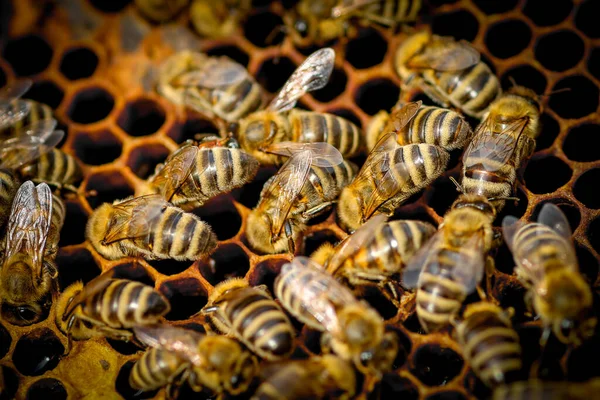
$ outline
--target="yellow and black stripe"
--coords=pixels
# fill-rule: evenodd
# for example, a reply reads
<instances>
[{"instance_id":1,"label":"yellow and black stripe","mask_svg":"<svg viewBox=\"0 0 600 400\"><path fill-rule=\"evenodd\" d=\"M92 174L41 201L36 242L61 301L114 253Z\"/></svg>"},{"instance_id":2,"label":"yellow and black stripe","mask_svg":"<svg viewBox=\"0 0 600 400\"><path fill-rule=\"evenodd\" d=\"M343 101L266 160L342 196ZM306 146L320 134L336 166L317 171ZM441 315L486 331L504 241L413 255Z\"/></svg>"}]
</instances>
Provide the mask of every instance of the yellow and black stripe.
<instances>
[{"instance_id":1,"label":"yellow and black stripe","mask_svg":"<svg viewBox=\"0 0 600 400\"><path fill-rule=\"evenodd\" d=\"M53 113L51 107L45 104L30 100L19 99L9 105L9 111L11 107L20 109L21 107L17 107L17 103L27 103L29 106L29 112L25 117L20 120L16 121L10 126L0 131L0 138L3 140L18 136L23 133L23 129L29 125L38 121L53 119Z\"/></svg>"},{"instance_id":2,"label":"yellow and black stripe","mask_svg":"<svg viewBox=\"0 0 600 400\"><path fill-rule=\"evenodd\" d=\"M132 388L139 390L148 391L160 388L166 386L174 381L184 370L190 366L189 362L177 355L177 353L158 348L149 348L134 365L129 376L129 382Z\"/></svg>"},{"instance_id":3,"label":"yellow and black stripe","mask_svg":"<svg viewBox=\"0 0 600 400\"><path fill-rule=\"evenodd\" d=\"M53 148L48 152L43 154L34 161L26 165L19 169L20 173L27 179L42 181L58 185L73 185L79 183L83 177L83 173L79 162L72 156L58 149Z\"/></svg>"}]
</instances>

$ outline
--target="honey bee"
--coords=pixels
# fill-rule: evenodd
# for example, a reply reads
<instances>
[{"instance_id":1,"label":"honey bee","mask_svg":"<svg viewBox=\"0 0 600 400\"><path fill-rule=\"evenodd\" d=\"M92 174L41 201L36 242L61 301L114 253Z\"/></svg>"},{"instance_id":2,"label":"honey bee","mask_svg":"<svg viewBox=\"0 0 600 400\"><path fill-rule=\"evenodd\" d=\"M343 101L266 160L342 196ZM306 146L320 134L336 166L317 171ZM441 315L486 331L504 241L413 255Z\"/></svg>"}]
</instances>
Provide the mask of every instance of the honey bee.
<instances>
[{"instance_id":1,"label":"honey bee","mask_svg":"<svg viewBox=\"0 0 600 400\"><path fill-rule=\"evenodd\" d=\"M238 28L240 22L244 19L251 9L251 0L227 0L223 1L201 0L193 0L190 9L190 19L193 26L200 35L210 38L220 38L232 36Z\"/></svg>"},{"instance_id":2,"label":"honey bee","mask_svg":"<svg viewBox=\"0 0 600 400\"><path fill-rule=\"evenodd\" d=\"M480 58L479 52L464 40L457 41L450 37L444 37L432 34L426 31L422 31L409 36L397 49L395 57L395 68L405 86L417 86L422 90L433 100L444 107L454 107L460 109L464 114L477 118L482 118L490 105L502 92L499 81L487 65Z\"/></svg>"},{"instance_id":3,"label":"honey bee","mask_svg":"<svg viewBox=\"0 0 600 400\"><path fill-rule=\"evenodd\" d=\"M440 330L448 326L451 319L460 308L466 297L476 288L483 276L487 253L491 248L494 236L492 223L495 218L495 210L484 197L466 196L457 200L446 214L436 233L416 253L408 262L402 273L402 284L407 288L416 288L416 308L417 316L424 330L429 333Z\"/></svg>"},{"instance_id":4,"label":"honey bee","mask_svg":"<svg viewBox=\"0 0 600 400\"><path fill-rule=\"evenodd\" d=\"M193 391L200 392L204 387L219 395L224 392L235 395L245 392L258 372L258 364L256 358L233 339L219 335L209 336L193 331L165 325L156 326L137 326L133 329L138 340L150 347L134 365L128 380L132 387L141 391L147 391L166 386L171 398L175 398L177 388L186 381Z\"/></svg>"},{"instance_id":5,"label":"honey bee","mask_svg":"<svg viewBox=\"0 0 600 400\"><path fill-rule=\"evenodd\" d=\"M241 118L261 108L264 102L264 90L247 71L243 66L225 56L217 57L211 57L199 52L188 50L183 50L174 54L163 62L158 71L156 81L156 89L159 94L175 104L186 105L210 118L228 123L237 121Z\"/></svg>"},{"instance_id":6,"label":"honey bee","mask_svg":"<svg viewBox=\"0 0 600 400\"><path fill-rule=\"evenodd\" d=\"M398 341L393 333L385 332L385 325L382 317L363 300L358 300L349 289L336 280L313 261L308 258L300 256L294 258L291 263L284 264L274 283L274 289L276 296L287 310L301 322L313 329L325 332L322 338L322 345L326 350L330 349L344 360L351 361L361 372L380 374L390 370L398 350Z\"/></svg>"},{"instance_id":7,"label":"honey bee","mask_svg":"<svg viewBox=\"0 0 600 400\"><path fill-rule=\"evenodd\" d=\"M361 226L351 235L334 248L327 242L310 257L325 267L327 272L333 276L353 286L365 285L374 283L379 285L383 288L387 284L391 283L390 279L395 275L400 273L408 260L436 231L435 227L427 222L403 220L386 222L387 217L382 215L376 215ZM392 289L393 299L397 299L396 291ZM320 262L319 258L325 260Z\"/></svg>"},{"instance_id":8,"label":"honey bee","mask_svg":"<svg viewBox=\"0 0 600 400\"><path fill-rule=\"evenodd\" d=\"M561 342L577 346L593 335L597 321L591 309L593 300L591 289L580 272L568 221L558 207L547 202L541 209L536 223L524 223L511 216L504 217L502 227L505 239L513 255L516 265L517 277L527 289L526 302L539 316L546 329L541 339L544 345L551 330Z\"/></svg>"},{"instance_id":9,"label":"honey bee","mask_svg":"<svg viewBox=\"0 0 600 400\"><path fill-rule=\"evenodd\" d=\"M366 132L366 143L368 149L372 149L379 140L386 134L390 132L396 132L396 139L400 145L417 144L422 143L433 144L448 150L463 148L470 139L473 133L469 125L462 116L453 110L430 106L422 107L422 101L405 103L394 110L391 115L384 109L374 116Z\"/></svg>"},{"instance_id":10,"label":"honey bee","mask_svg":"<svg viewBox=\"0 0 600 400\"><path fill-rule=\"evenodd\" d=\"M454 322L456 336L465 356L474 372L487 386L492 387L509 382L522 368L522 353L518 335L512 326L511 319L515 310L511 308L505 310L488 301L481 301L467 306L463 314L463 320L458 323Z\"/></svg>"},{"instance_id":11,"label":"honey bee","mask_svg":"<svg viewBox=\"0 0 600 400\"><path fill-rule=\"evenodd\" d=\"M188 4L190 0L134 0L135 4L141 14L146 18L154 22L166 22L176 17Z\"/></svg>"},{"instance_id":12,"label":"honey bee","mask_svg":"<svg viewBox=\"0 0 600 400\"><path fill-rule=\"evenodd\" d=\"M259 203L249 214L247 222L247 238L252 248L265 253L296 252L296 241L310 219L327 211L333 204L343 187L347 185L354 176L356 167L343 159L340 153L333 147L325 143L302 144L285 142L278 144L278 148L292 155L273 177L266 182L261 192Z\"/></svg>"},{"instance_id":13,"label":"honey bee","mask_svg":"<svg viewBox=\"0 0 600 400\"><path fill-rule=\"evenodd\" d=\"M356 389L356 374L351 364L331 354L326 354L320 357L312 357L306 360L296 360L287 362L281 366L277 365L274 373L268 375L266 379L257 389L251 400L295 400L312 398L317 399L333 398L342 400L353 398Z\"/></svg>"},{"instance_id":14,"label":"honey bee","mask_svg":"<svg viewBox=\"0 0 600 400\"><path fill-rule=\"evenodd\" d=\"M295 334L294 329L285 313L273 299L264 285L252 288L243 278L233 278L220 283L213 290L206 305L201 312L205 315L210 330L219 334L232 335L261 357L266 359L273 360L289 357L293 351Z\"/></svg>"},{"instance_id":15,"label":"honey bee","mask_svg":"<svg viewBox=\"0 0 600 400\"><path fill-rule=\"evenodd\" d=\"M159 292L150 286L138 282L125 279L115 279L113 271L107 271L92 280L85 285L80 281L74 283L64 290L57 301L56 323L60 330L67 336L69 341L67 351L71 349L71 340L86 340L93 337L100 336L126 341L135 340L131 329L138 325L151 325L156 323L170 311L171 307L168 300Z\"/></svg>"},{"instance_id":16,"label":"honey bee","mask_svg":"<svg viewBox=\"0 0 600 400\"><path fill-rule=\"evenodd\" d=\"M255 158L239 149L219 146L220 140L206 140L196 145L191 142L187 142L177 150L170 154L163 164L158 165L154 175L148 178L146 190L150 193L158 193L166 200L186 211L199 207L212 198L242 186L252 180L258 171L259 163Z\"/></svg>"},{"instance_id":17,"label":"honey bee","mask_svg":"<svg viewBox=\"0 0 600 400\"><path fill-rule=\"evenodd\" d=\"M323 48L311 54L293 73L278 94L265 110L254 112L240 120L237 126L232 127L239 140L241 147L259 160L261 164L282 164L284 158L273 149L280 143L289 141L300 143L306 143L325 142L338 149L346 159L358 155L362 146L361 132L359 127L344 118L331 114L297 110L293 109L299 98L308 92L316 90L325 86L333 70L335 55L334 49L328 48Z\"/></svg>"},{"instance_id":18,"label":"honey bee","mask_svg":"<svg viewBox=\"0 0 600 400\"><path fill-rule=\"evenodd\" d=\"M113 260L129 256L139 256L149 260L156 259L196 260L208 255L216 248L217 240L209 225L204 222L194 214L186 212L164 200L161 195L153 194L136 197L129 197L123 200L116 200L113 204L105 203L99 207L90 215L86 229L86 236L96 251L108 260Z\"/></svg>"},{"instance_id":19,"label":"honey bee","mask_svg":"<svg viewBox=\"0 0 600 400\"><path fill-rule=\"evenodd\" d=\"M0 131L2 134L2 139L6 139L14 134L16 129L22 127L21 123L30 113L33 102L20 99L31 88L33 81L29 79L23 79L8 85L0 90Z\"/></svg>"},{"instance_id":20,"label":"honey bee","mask_svg":"<svg viewBox=\"0 0 600 400\"><path fill-rule=\"evenodd\" d=\"M596 397L600 387L600 379L594 378L584 382L566 382L543 381L536 379L531 379L527 381L522 381L500 386L494 390L492 400L529 400L533 399L550 400L588 400Z\"/></svg>"},{"instance_id":21,"label":"honey bee","mask_svg":"<svg viewBox=\"0 0 600 400\"><path fill-rule=\"evenodd\" d=\"M510 89L491 104L490 109L483 122L479 125L471 142L463 155L463 168L462 191L465 193L481 195L489 198L498 213L504 206L507 198L513 193L516 177L516 171L520 166L523 160L529 157L535 149L535 139L539 134L540 127L539 122L541 106L537 99L537 95L529 89L517 86Z\"/></svg>"},{"instance_id":22,"label":"honey bee","mask_svg":"<svg viewBox=\"0 0 600 400\"><path fill-rule=\"evenodd\" d=\"M56 283L58 272L54 262L55 253L46 249L57 247L59 227L53 227L53 235L49 235L52 224L57 222L57 218L53 218L53 197L49 187L43 183L36 187L32 181L27 181L19 187L14 198L5 234L4 254L0 270L0 293L2 305L1 314L6 320L15 325L29 325L42 319L49 306L48 296L54 296L57 288Z\"/></svg>"},{"instance_id":23,"label":"honey bee","mask_svg":"<svg viewBox=\"0 0 600 400\"><path fill-rule=\"evenodd\" d=\"M411 196L430 184L445 171L450 156L443 148L430 144L417 144L401 146L397 143L395 134L392 132L383 137L371 151L362 167L352 182L342 190L337 207L337 216L341 227L351 233L375 214L391 215L397 207Z\"/></svg>"}]
</instances>

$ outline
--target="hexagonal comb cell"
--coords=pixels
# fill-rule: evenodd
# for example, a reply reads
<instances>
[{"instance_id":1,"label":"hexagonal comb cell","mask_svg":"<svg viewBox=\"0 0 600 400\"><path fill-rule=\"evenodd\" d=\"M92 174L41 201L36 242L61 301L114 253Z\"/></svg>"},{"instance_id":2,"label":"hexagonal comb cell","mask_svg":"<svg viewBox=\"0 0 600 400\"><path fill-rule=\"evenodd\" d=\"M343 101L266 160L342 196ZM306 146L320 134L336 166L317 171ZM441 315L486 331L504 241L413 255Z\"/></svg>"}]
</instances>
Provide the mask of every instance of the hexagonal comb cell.
<instances>
[{"instance_id":1,"label":"hexagonal comb cell","mask_svg":"<svg viewBox=\"0 0 600 400\"><path fill-rule=\"evenodd\" d=\"M28 92L24 94L23 98L30 99L42 103L49 105L50 107L54 109L58 108L64 97L64 92L58 85L51 81L36 81L28 91Z\"/></svg>"},{"instance_id":2,"label":"hexagonal comb cell","mask_svg":"<svg viewBox=\"0 0 600 400\"><path fill-rule=\"evenodd\" d=\"M98 57L94 52L94 51L86 47L77 47L66 50L62 57L59 68L60 72L69 80L76 80L91 77L96 69L99 61Z\"/></svg>"},{"instance_id":3,"label":"hexagonal comb cell","mask_svg":"<svg viewBox=\"0 0 600 400\"><path fill-rule=\"evenodd\" d=\"M155 143L149 143L144 145L136 147L130 151L127 163L132 172L142 179L145 179L154 173L156 166L161 163L166 159L170 152L169 150L161 144Z\"/></svg>"},{"instance_id":4,"label":"hexagonal comb cell","mask_svg":"<svg viewBox=\"0 0 600 400\"><path fill-rule=\"evenodd\" d=\"M171 305L171 311L165 317L168 321L184 320L189 318L199 312L206 303L207 299L206 291L197 279L193 278L181 278L177 280L163 282L158 290L168 299Z\"/></svg>"},{"instance_id":5,"label":"hexagonal comb cell","mask_svg":"<svg viewBox=\"0 0 600 400\"><path fill-rule=\"evenodd\" d=\"M70 104L67 110L67 114L73 122L81 124L89 124L101 121L108 116L113 109L114 105L114 100L112 95L105 89L98 86L91 86L83 88L76 93L72 99Z\"/></svg>"},{"instance_id":6,"label":"hexagonal comb cell","mask_svg":"<svg viewBox=\"0 0 600 400\"><path fill-rule=\"evenodd\" d=\"M72 146L77 157L86 164L91 165L100 165L109 163L113 161L121 155L122 145L118 138L108 130L104 130L96 132L82 132L75 135Z\"/></svg>"},{"instance_id":7,"label":"hexagonal comb cell","mask_svg":"<svg viewBox=\"0 0 600 400\"><path fill-rule=\"evenodd\" d=\"M226 244L220 246L211 256L213 262L207 263L201 263L198 268L202 274L213 286L226 279L236 277L244 277L250 268L248 255L238 246L234 244Z\"/></svg>"},{"instance_id":8,"label":"hexagonal comb cell","mask_svg":"<svg viewBox=\"0 0 600 400\"><path fill-rule=\"evenodd\" d=\"M33 383L29 388L27 392L27 399L36 400L49 400L47 399L56 400L67 399L67 392L65 388L59 380L51 378L43 378Z\"/></svg>"},{"instance_id":9,"label":"hexagonal comb cell","mask_svg":"<svg viewBox=\"0 0 600 400\"><path fill-rule=\"evenodd\" d=\"M122 113L118 116L117 123L125 132L132 136L146 136L157 132L165 122L165 112L160 104L151 99L142 98L127 102Z\"/></svg>"},{"instance_id":10,"label":"hexagonal comb cell","mask_svg":"<svg viewBox=\"0 0 600 400\"><path fill-rule=\"evenodd\" d=\"M63 290L70 285L78 281L86 283L91 280L101 272L100 266L98 266L91 253L85 248L71 248L69 249L61 249L55 261L59 272L59 285L62 291Z\"/></svg>"},{"instance_id":11,"label":"hexagonal comb cell","mask_svg":"<svg viewBox=\"0 0 600 400\"><path fill-rule=\"evenodd\" d=\"M11 66L16 75L21 76L29 76L37 74L45 70L50 63L53 53L51 46L41 37L34 35L28 35L16 38L11 40L5 45L2 56Z\"/></svg>"},{"instance_id":12,"label":"hexagonal comb cell","mask_svg":"<svg viewBox=\"0 0 600 400\"><path fill-rule=\"evenodd\" d=\"M58 364L60 357L64 352L64 348L60 341L53 332L53 331L47 328L41 328L21 337L17 343L13 355L13 362L19 372L24 375L29 376L37 376L41 375L47 371L54 369Z\"/></svg>"},{"instance_id":13,"label":"hexagonal comb cell","mask_svg":"<svg viewBox=\"0 0 600 400\"><path fill-rule=\"evenodd\" d=\"M93 209L104 203L111 203L116 200L121 200L129 196L133 195L134 191L128 182L120 172L116 171L102 171L94 174L90 176L87 182L86 189L87 192L96 192L94 193L90 193L87 198L88 202Z\"/></svg>"}]
</instances>

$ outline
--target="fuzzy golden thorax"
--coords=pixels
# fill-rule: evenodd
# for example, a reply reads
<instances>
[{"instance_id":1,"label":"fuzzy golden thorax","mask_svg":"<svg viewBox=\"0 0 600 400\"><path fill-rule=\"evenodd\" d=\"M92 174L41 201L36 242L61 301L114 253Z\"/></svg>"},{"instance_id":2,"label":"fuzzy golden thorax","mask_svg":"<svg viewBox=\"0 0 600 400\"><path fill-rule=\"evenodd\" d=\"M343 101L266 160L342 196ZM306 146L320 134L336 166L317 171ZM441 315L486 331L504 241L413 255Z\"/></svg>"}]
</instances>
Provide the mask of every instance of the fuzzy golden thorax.
<instances>
[{"instance_id":1,"label":"fuzzy golden thorax","mask_svg":"<svg viewBox=\"0 0 600 400\"><path fill-rule=\"evenodd\" d=\"M105 258L109 260L115 260L126 256L125 249L121 246L120 242L116 242L108 244L103 243L110 222L113 209L112 205L108 203L104 203L91 214L88 220L86 228L86 237L97 252Z\"/></svg>"},{"instance_id":2,"label":"fuzzy golden thorax","mask_svg":"<svg viewBox=\"0 0 600 400\"><path fill-rule=\"evenodd\" d=\"M427 31L422 31L411 35L402 42L396 51L395 62L396 71L399 73L400 77L405 82L415 71L409 69L406 65L411 58L422 52L431 40L433 35Z\"/></svg>"},{"instance_id":3,"label":"fuzzy golden thorax","mask_svg":"<svg viewBox=\"0 0 600 400\"><path fill-rule=\"evenodd\" d=\"M484 251L488 251L492 248L493 234L492 223L494 219L493 216L477 207L468 206L464 207L454 207L444 216L444 220L439 228L444 230L446 237L450 244L456 247L461 247L473 237L477 235L481 235L484 242Z\"/></svg>"},{"instance_id":4,"label":"fuzzy golden thorax","mask_svg":"<svg viewBox=\"0 0 600 400\"><path fill-rule=\"evenodd\" d=\"M237 129L238 140L242 148L256 158L263 165L281 164L284 157L282 157L262 151L272 144L290 140L290 125L286 114L269 111L258 111L241 120Z\"/></svg>"},{"instance_id":5,"label":"fuzzy golden thorax","mask_svg":"<svg viewBox=\"0 0 600 400\"><path fill-rule=\"evenodd\" d=\"M343 188L340 194L337 205L337 218L342 229L351 234L363 224L364 212L365 207L362 190L358 189L353 181L349 186Z\"/></svg>"},{"instance_id":6,"label":"fuzzy golden thorax","mask_svg":"<svg viewBox=\"0 0 600 400\"><path fill-rule=\"evenodd\" d=\"M492 118L493 123L498 127L505 127L518 120L526 118L527 122L523 130L523 134L533 139L538 138L540 131L540 115L542 111L542 107L539 102L537 94L526 88L515 86L504 93L495 101L490 105L489 112L485 117Z\"/></svg>"},{"instance_id":7,"label":"fuzzy golden thorax","mask_svg":"<svg viewBox=\"0 0 600 400\"><path fill-rule=\"evenodd\" d=\"M249 214L247 222L247 230L246 234L249 243L252 248L262 253L269 254L281 253L291 251L290 247L290 242L285 233L285 227L278 236L273 234L272 229L272 222L268 213L261 212L261 210L254 210ZM304 227L295 223L294 221L289 221L291 228L291 239L295 244Z\"/></svg>"},{"instance_id":8,"label":"fuzzy golden thorax","mask_svg":"<svg viewBox=\"0 0 600 400\"><path fill-rule=\"evenodd\" d=\"M362 302L346 306L340 311L338 315L342 339L350 348L353 354L361 353L367 350L376 348L381 341L384 333L384 325L383 320L379 314L369 306Z\"/></svg>"},{"instance_id":9,"label":"fuzzy golden thorax","mask_svg":"<svg viewBox=\"0 0 600 400\"><path fill-rule=\"evenodd\" d=\"M311 259L321 266L326 267L328 262L332 258L335 253L335 249L334 245L328 242L324 242L318 249L314 251L310 257Z\"/></svg>"},{"instance_id":10,"label":"fuzzy golden thorax","mask_svg":"<svg viewBox=\"0 0 600 400\"><path fill-rule=\"evenodd\" d=\"M221 282L214 287L207 301L207 305L212 304L220 299L224 295L229 292L249 287L249 283L243 278L236 278L234 277Z\"/></svg>"}]
</instances>

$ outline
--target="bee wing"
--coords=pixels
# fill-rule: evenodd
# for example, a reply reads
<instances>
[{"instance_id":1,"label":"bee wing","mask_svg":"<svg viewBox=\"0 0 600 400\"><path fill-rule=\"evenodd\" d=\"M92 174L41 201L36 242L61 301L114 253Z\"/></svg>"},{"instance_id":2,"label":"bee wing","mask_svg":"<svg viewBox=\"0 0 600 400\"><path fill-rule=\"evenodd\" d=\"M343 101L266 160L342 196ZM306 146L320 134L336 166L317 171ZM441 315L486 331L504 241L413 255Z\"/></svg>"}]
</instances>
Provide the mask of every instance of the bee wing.
<instances>
[{"instance_id":1,"label":"bee wing","mask_svg":"<svg viewBox=\"0 0 600 400\"><path fill-rule=\"evenodd\" d=\"M199 38L186 27L175 23L162 25L160 35L162 41L169 46L175 52L187 50L200 50L201 48Z\"/></svg>"},{"instance_id":2,"label":"bee wing","mask_svg":"<svg viewBox=\"0 0 600 400\"><path fill-rule=\"evenodd\" d=\"M436 257L439 252L439 244L441 243L443 236L443 232L439 229L408 261L402 272L402 286L411 289L417 288L421 272L431 257Z\"/></svg>"},{"instance_id":3,"label":"bee wing","mask_svg":"<svg viewBox=\"0 0 600 400\"><path fill-rule=\"evenodd\" d=\"M335 58L335 51L331 48L327 47L316 51L307 57L303 63L295 70L278 94L268 106L268 110L281 112L291 110L295 105L298 99L308 92L323 88L327 83L333 70Z\"/></svg>"},{"instance_id":4,"label":"bee wing","mask_svg":"<svg viewBox=\"0 0 600 400\"><path fill-rule=\"evenodd\" d=\"M497 163L484 163L483 166L491 172L496 170L493 166L501 167L510 159L517 148L519 138L527 121L526 119L519 119L511 124L499 133L494 133L492 127L493 122L488 117L478 129L463 156L464 163L466 168L479 164L481 159L495 160Z\"/></svg>"},{"instance_id":5,"label":"bee wing","mask_svg":"<svg viewBox=\"0 0 600 400\"><path fill-rule=\"evenodd\" d=\"M333 18L338 18L349 13L368 5L380 2L383 0L342 0L332 9L331 16Z\"/></svg>"},{"instance_id":6,"label":"bee wing","mask_svg":"<svg viewBox=\"0 0 600 400\"><path fill-rule=\"evenodd\" d=\"M46 240L50 224L52 209L52 194L50 189L47 184L43 183L36 187L32 181L27 181L21 185L14 198L7 227L6 240L6 250L5 259L9 258L20 251L31 256L34 264L40 267L36 269L38 276L41 271L41 267Z\"/></svg>"},{"instance_id":7,"label":"bee wing","mask_svg":"<svg viewBox=\"0 0 600 400\"><path fill-rule=\"evenodd\" d=\"M154 221L164 210L170 204L157 194L136 197L113 205L113 212L104 239L104 241L108 244L121 240L142 237L150 233L150 229Z\"/></svg>"},{"instance_id":8,"label":"bee wing","mask_svg":"<svg viewBox=\"0 0 600 400\"><path fill-rule=\"evenodd\" d=\"M308 151L304 151L295 154L282 166L271 182L268 190L266 193L266 198L276 198L276 204L274 208L274 213L272 217L272 232L276 234L280 233L284 223L296 199L308 177L312 160L312 152Z\"/></svg>"},{"instance_id":9,"label":"bee wing","mask_svg":"<svg viewBox=\"0 0 600 400\"><path fill-rule=\"evenodd\" d=\"M459 251L451 252L447 252L444 254L450 254L454 261L455 268L452 269L451 275L454 280L464 286L467 295L473 292L476 286L482 280L485 263L485 253L483 239L481 235L475 235L467 241Z\"/></svg>"},{"instance_id":10,"label":"bee wing","mask_svg":"<svg viewBox=\"0 0 600 400\"><path fill-rule=\"evenodd\" d=\"M198 346L201 341L205 336L196 331L164 325L157 325L155 326L135 326L133 330L136 337L139 341L150 347L156 348L160 348L178 353L195 365L202 365L204 357L199 353Z\"/></svg>"},{"instance_id":11,"label":"bee wing","mask_svg":"<svg viewBox=\"0 0 600 400\"><path fill-rule=\"evenodd\" d=\"M0 106L4 106L8 104L14 100L21 98L31 87L34 82L30 79L23 79L18 81L4 87L0 92Z\"/></svg>"},{"instance_id":12,"label":"bee wing","mask_svg":"<svg viewBox=\"0 0 600 400\"><path fill-rule=\"evenodd\" d=\"M303 151L310 151L312 154L312 165L323 167L330 167L343 163L343 157L337 148L325 142L303 143L289 142L281 142L269 145L264 151L270 153L276 154L287 157L290 157Z\"/></svg>"},{"instance_id":13,"label":"bee wing","mask_svg":"<svg viewBox=\"0 0 600 400\"><path fill-rule=\"evenodd\" d=\"M477 64L480 60L480 53L469 43L463 40L457 41L449 37L436 37L426 48L423 53L415 55L407 63L409 68L418 69L432 69L438 71L458 71L463 70Z\"/></svg>"},{"instance_id":14,"label":"bee wing","mask_svg":"<svg viewBox=\"0 0 600 400\"><path fill-rule=\"evenodd\" d=\"M21 100L16 100L11 103L5 100L0 100L0 129L4 129L13 124L21 120L27 116L30 111L31 107L31 103L27 101Z\"/></svg>"},{"instance_id":15,"label":"bee wing","mask_svg":"<svg viewBox=\"0 0 600 400\"><path fill-rule=\"evenodd\" d=\"M420 100L416 102L410 102L395 110L390 117L390 119L393 123L394 127L397 132L404 128L414 117L416 115L422 104Z\"/></svg>"},{"instance_id":16,"label":"bee wing","mask_svg":"<svg viewBox=\"0 0 600 400\"><path fill-rule=\"evenodd\" d=\"M569 223L566 217L559 207L551 203L547 203L542 206L536 222L549 226L551 228L568 241L571 242L571 236L572 234Z\"/></svg>"},{"instance_id":17,"label":"bee wing","mask_svg":"<svg viewBox=\"0 0 600 400\"><path fill-rule=\"evenodd\" d=\"M210 89L226 87L241 81L248 77L248 72L243 66L232 60L226 57L209 57L204 65L201 69L188 72L183 74L177 79L179 84L183 86L197 86Z\"/></svg>"},{"instance_id":18,"label":"bee wing","mask_svg":"<svg viewBox=\"0 0 600 400\"><path fill-rule=\"evenodd\" d=\"M2 167L16 169L38 158L42 155L52 150L61 141L64 136L64 131L60 130L52 130L56 124L56 120L40 120L24 129L24 134L7 140L0 144L0 164Z\"/></svg>"},{"instance_id":19,"label":"bee wing","mask_svg":"<svg viewBox=\"0 0 600 400\"><path fill-rule=\"evenodd\" d=\"M184 146L172 153L165 161L161 170L152 179L151 183L160 189L161 194L165 200L170 201L173 196L190 175L199 150L197 146Z\"/></svg>"},{"instance_id":20,"label":"bee wing","mask_svg":"<svg viewBox=\"0 0 600 400\"><path fill-rule=\"evenodd\" d=\"M381 215L376 215L362 225L351 235L346 238L338 247L338 248L330 260L327 267L327 271L331 273L335 272L347 258L354 254L374 236L374 232L383 224L387 221L387 216Z\"/></svg>"},{"instance_id":21,"label":"bee wing","mask_svg":"<svg viewBox=\"0 0 600 400\"><path fill-rule=\"evenodd\" d=\"M513 242L514 237L518 230L520 230L525 224L517 218L513 216L507 215L502 221L502 230L504 239L508 247L512 252L514 247L513 245L514 241Z\"/></svg>"}]
</instances>

